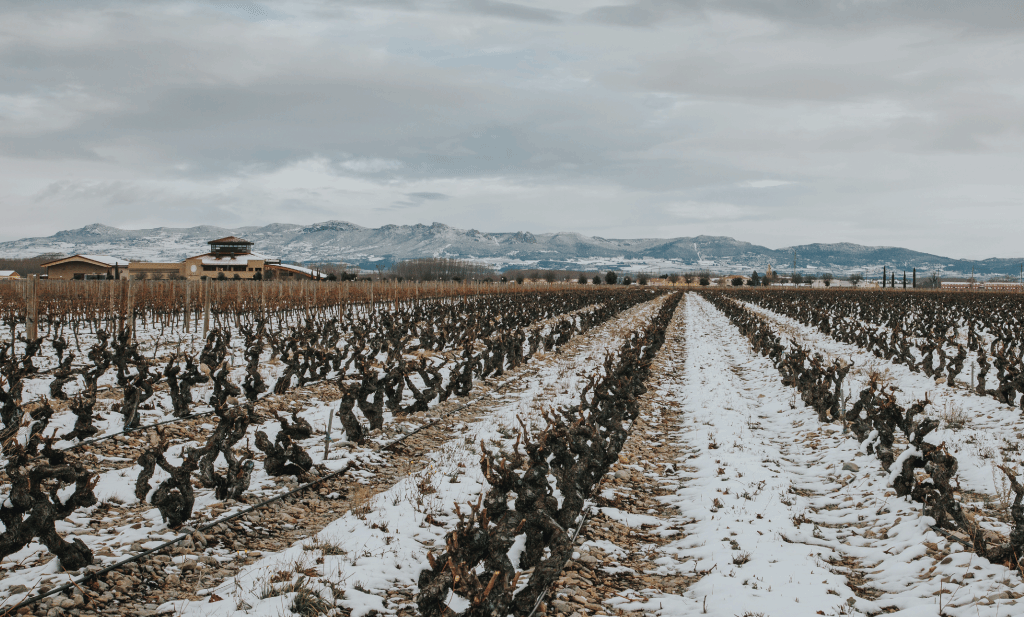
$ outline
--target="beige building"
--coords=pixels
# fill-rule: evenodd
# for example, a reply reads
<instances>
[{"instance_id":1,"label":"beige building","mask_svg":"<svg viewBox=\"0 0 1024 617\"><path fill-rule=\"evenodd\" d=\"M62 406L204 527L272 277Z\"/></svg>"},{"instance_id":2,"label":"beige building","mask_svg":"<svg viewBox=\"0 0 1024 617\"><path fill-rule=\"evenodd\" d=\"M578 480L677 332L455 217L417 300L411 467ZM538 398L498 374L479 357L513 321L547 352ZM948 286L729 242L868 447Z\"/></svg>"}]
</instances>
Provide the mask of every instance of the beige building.
<instances>
[{"instance_id":1,"label":"beige building","mask_svg":"<svg viewBox=\"0 0 1024 617\"><path fill-rule=\"evenodd\" d=\"M188 258L181 263L181 274L188 279L210 278L251 279L259 273L261 278L268 263L279 263L278 261L251 252L253 243L237 237L231 236L209 242L210 252Z\"/></svg>"},{"instance_id":2,"label":"beige building","mask_svg":"<svg viewBox=\"0 0 1024 617\"><path fill-rule=\"evenodd\" d=\"M128 274L130 262L103 255L75 255L42 264L47 270L47 278L51 280L92 280L114 278L125 278Z\"/></svg>"},{"instance_id":3,"label":"beige building","mask_svg":"<svg viewBox=\"0 0 1024 617\"><path fill-rule=\"evenodd\" d=\"M131 262L130 269L133 277L151 279L183 279L196 280L204 278L231 279L273 278L287 280L320 278L325 280L327 275L300 266L281 264L280 260L266 257L252 252L253 242L232 236L210 241L210 252L187 258L181 262L167 263L143 262Z\"/></svg>"},{"instance_id":4,"label":"beige building","mask_svg":"<svg viewBox=\"0 0 1024 617\"><path fill-rule=\"evenodd\" d=\"M21 278L19 274L15 271L11 270L0 270L0 280L15 280Z\"/></svg>"},{"instance_id":5,"label":"beige building","mask_svg":"<svg viewBox=\"0 0 1024 617\"><path fill-rule=\"evenodd\" d=\"M232 236L210 241L210 252L187 258L181 262L167 263L145 262L131 262L132 277L152 279L183 279L196 280L204 278L225 279L280 278L287 280L295 278L327 278L325 275L300 266L282 265L279 259L271 258L252 252L253 242Z\"/></svg>"},{"instance_id":6,"label":"beige building","mask_svg":"<svg viewBox=\"0 0 1024 617\"><path fill-rule=\"evenodd\" d=\"M164 263L154 262L140 262L132 261L129 267L132 277L138 279L182 279L182 264L179 262Z\"/></svg>"}]
</instances>

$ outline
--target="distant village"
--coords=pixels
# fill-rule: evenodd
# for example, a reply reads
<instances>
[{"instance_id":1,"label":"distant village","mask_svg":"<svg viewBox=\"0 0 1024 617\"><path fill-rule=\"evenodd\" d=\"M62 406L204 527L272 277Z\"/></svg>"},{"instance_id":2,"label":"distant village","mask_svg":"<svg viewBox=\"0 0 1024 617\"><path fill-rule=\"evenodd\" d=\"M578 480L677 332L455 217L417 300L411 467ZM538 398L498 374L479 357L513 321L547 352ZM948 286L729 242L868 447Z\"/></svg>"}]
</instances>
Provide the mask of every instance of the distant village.
<instances>
[{"instance_id":1,"label":"distant village","mask_svg":"<svg viewBox=\"0 0 1024 617\"><path fill-rule=\"evenodd\" d=\"M370 273L365 278L391 278L415 280L437 280L437 275L421 276L428 272L452 274L441 279L459 280L472 272L473 279L486 282L561 281L576 281L580 283L638 283L643 285L752 286L873 289L880 288L906 289L921 288L965 289L1023 289L1021 281L956 279L941 279L933 274L919 281L915 271L908 280L908 273L884 271L881 279L866 279L859 273L840 278L827 273L780 275L769 266L763 274L718 274L705 270L656 276L650 273L624 272L606 274L548 270L517 270L499 274L477 264L442 258L420 258L396 264L391 271ZM254 242L233 236L208 241L210 251L175 262L128 261L105 255L81 254L49 260L36 266L46 270L39 278L54 280L117 280L121 279L154 280L336 280L336 273L292 264L253 252ZM0 269L0 281L23 279L25 274L9 269ZM356 273L348 272L342 275L347 281L356 278Z\"/></svg>"}]
</instances>

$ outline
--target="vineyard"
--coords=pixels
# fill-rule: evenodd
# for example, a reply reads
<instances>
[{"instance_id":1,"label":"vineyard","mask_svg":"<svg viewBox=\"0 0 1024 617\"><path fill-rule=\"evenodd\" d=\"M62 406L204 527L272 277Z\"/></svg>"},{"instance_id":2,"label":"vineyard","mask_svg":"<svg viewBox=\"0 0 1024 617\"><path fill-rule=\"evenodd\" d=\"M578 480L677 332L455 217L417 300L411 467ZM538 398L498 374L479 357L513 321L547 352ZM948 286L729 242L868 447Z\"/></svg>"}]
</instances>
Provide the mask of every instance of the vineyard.
<instances>
[{"instance_id":1,"label":"vineyard","mask_svg":"<svg viewBox=\"0 0 1024 617\"><path fill-rule=\"evenodd\" d=\"M143 281L51 281L0 286L0 312L7 335L0 343L0 615L377 615L563 617L590 615L1012 615L1024 594L1024 491L1019 443L1024 435L1024 313L1016 295L858 291L704 290L689 293L640 286Z\"/></svg>"}]
</instances>

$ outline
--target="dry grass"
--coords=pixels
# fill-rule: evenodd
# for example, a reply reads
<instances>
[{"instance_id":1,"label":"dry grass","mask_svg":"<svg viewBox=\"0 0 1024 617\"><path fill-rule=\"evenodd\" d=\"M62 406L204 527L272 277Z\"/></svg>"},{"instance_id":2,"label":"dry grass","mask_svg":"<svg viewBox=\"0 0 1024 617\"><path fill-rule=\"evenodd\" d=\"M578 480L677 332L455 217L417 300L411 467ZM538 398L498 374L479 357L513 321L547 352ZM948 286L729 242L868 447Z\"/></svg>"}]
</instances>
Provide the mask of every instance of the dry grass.
<instances>
[{"instance_id":1,"label":"dry grass","mask_svg":"<svg viewBox=\"0 0 1024 617\"><path fill-rule=\"evenodd\" d=\"M946 404L939 416L945 427L951 430L956 431L961 430L969 426L971 419L970 415L964 411L963 406L954 402L947 400Z\"/></svg>"},{"instance_id":2,"label":"dry grass","mask_svg":"<svg viewBox=\"0 0 1024 617\"><path fill-rule=\"evenodd\" d=\"M421 476L420 480L417 484L417 489L421 495L431 495L437 492L437 489L434 482L433 474L426 473Z\"/></svg>"},{"instance_id":3,"label":"dry grass","mask_svg":"<svg viewBox=\"0 0 1024 617\"><path fill-rule=\"evenodd\" d=\"M315 617L321 615L325 615L334 608L333 604L321 596L319 592L310 586L309 578L302 574L294 583L290 581L291 571L281 571L266 584L260 594L261 599L266 599L292 593L296 594L289 609L293 613L306 617Z\"/></svg>"},{"instance_id":4,"label":"dry grass","mask_svg":"<svg viewBox=\"0 0 1024 617\"><path fill-rule=\"evenodd\" d=\"M351 502L351 511L358 517L363 518L372 511L372 505L375 494L372 488L361 484L356 486L350 491L349 498Z\"/></svg>"},{"instance_id":5,"label":"dry grass","mask_svg":"<svg viewBox=\"0 0 1024 617\"><path fill-rule=\"evenodd\" d=\"M991 471L993 479L993 484L995 488L995 502L993 505L1003 512L1008 511L1014 500L1014 495L1010 483L1003 472L999 468L995 462L991 462Z\"/></svg>"},{"instance_id":6,"label":"dry grass","mask_svg":"<svg viewBox=\"0 0 1024 617\"><path fill-rule=\"evenodd\" d=\"M316 551L326 556L340 556L348 554L342 549L340 544L332 540L325 540L317 536L313 536L307 542L303 544L303 549L307 551Z\"/></svg>"}]
</instances>

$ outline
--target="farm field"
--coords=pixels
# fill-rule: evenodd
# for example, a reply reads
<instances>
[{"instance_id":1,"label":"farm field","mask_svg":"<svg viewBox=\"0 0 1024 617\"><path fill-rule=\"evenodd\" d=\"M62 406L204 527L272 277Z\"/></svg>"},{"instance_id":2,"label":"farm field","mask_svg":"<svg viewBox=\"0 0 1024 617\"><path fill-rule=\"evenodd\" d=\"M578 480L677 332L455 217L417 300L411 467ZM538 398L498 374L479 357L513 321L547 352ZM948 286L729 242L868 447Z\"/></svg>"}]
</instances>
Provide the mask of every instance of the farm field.
<instances>
[{"instance_id":1,"label":"farm field","mask_svg":"<svg viewBox=\"0 0 1024 617\"><path fill-rule=\"evenodd\" d=\"M45 297L38 342L24 339L18 295L4 296L14 339L0 344L3 468L0 478L0 613L51 615L537 615L1013 615L1024 597L1019 556L1024 550L1024 489L1019 485L1021 425L1017 301L1012 296L750 291L685 292L638 287L565 288L493 294L473 289L392 289L389 296L277 287L278 294L222 292L207 337L200 332L203 297L151 293L144 303L112 287L94 294L91 311L64 309L58 293Z\"/></svg>"}]
</instances>

